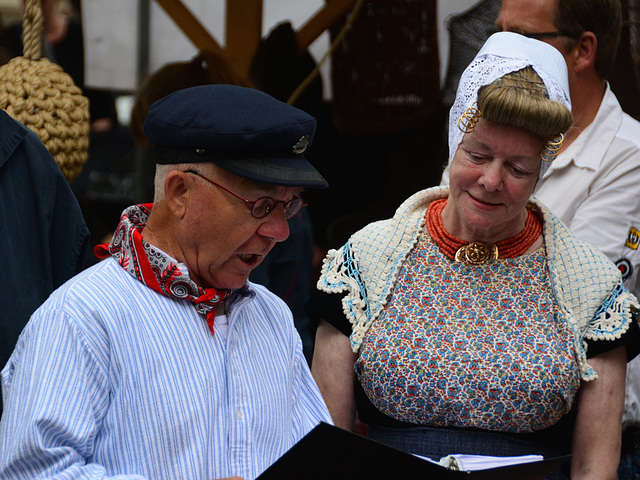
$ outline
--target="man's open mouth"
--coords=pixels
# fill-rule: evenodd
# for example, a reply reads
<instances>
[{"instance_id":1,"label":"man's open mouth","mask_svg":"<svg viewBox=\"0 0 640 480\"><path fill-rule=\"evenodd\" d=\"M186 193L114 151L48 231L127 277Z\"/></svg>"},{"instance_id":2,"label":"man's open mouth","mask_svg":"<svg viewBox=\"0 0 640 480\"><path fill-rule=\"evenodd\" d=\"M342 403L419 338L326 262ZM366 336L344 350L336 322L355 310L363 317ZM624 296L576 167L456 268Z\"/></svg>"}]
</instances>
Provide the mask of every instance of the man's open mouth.
<instances>
[{"instance_id":1,"label":"man's open mouth","mask_svg":"<svg viewBox=\"0 0 640 480\"><path fill-rule=\"evenodd\" d=\"M252 254L237 254L238 258L243 262L249 264L255 263L258 259L258 255Z\"/></svg>"}]
</instances>

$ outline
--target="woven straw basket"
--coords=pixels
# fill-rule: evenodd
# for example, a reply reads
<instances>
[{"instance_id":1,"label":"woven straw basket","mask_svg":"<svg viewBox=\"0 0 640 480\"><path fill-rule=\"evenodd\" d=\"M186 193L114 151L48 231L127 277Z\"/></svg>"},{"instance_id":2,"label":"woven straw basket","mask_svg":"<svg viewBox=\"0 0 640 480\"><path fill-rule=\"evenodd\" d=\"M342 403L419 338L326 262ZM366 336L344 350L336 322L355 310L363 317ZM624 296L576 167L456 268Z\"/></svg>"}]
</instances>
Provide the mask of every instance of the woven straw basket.
<instances>
[{"instance_id":1,"label":"woven straw basket","mask_svg":"<svg viewBox=\"0 0 640 480\"><path fill-rule=\"evenodd\" d=\"M58 65L41 56L41 48L42 14L39 0L27 0L23 24L23 56L14 58L0 68L0 108L36 133L50 152L69 183L79 174L88 157L89 135L89 105L88 100L74 83L71 77Z\"/></svg>"}]
</instances>

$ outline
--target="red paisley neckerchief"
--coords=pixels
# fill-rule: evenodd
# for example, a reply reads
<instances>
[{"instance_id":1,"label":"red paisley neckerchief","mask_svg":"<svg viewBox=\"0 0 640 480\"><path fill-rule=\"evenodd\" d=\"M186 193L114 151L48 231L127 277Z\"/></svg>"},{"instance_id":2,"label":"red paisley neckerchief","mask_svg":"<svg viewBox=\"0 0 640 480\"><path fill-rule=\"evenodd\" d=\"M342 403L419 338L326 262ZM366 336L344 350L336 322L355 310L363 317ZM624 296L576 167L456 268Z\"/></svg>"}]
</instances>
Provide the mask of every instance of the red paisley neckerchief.
<instances>
[{"instance_id":1,"label":"red paisley neckerchief","mask_svg":"<svg viewBox=\"0 0 640 480\"><path fill-rule=\"evenodd\" d=\"M177 265L165 254L147 242L143 240L141 232L145 226L153 203L130 206L124 211L119 224L110 243L95 246L94 252L98 258L105 258L110 255L114 257L123 268L135 278L153 290L168 297L189 301L194 304L197 311L205 316L212 334L213 330L216 309L229 295L229 290L217 290L213 288L204 289L195 283L179 269Z\"/></svg>"}]
</instances>

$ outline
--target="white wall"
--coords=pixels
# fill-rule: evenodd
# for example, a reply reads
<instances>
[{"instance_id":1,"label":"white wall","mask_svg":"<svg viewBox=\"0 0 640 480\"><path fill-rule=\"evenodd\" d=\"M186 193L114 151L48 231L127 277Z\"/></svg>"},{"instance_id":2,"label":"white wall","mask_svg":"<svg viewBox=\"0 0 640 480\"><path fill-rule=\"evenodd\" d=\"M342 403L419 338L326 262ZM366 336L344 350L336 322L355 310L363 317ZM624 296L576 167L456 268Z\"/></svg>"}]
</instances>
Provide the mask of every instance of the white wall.
<instances>
[{"instance_id":1,"label":"white wall","mask_svg":"<svg viewBox=\"0 0 640 480\"><path fill-rule=\"evenodd\" d=\"M86 83L92 86L117 90L132 91L136 89L137 49L137 0L82 0L82 6L85 26L86 62L87 66ZM167 62L188 60L197 53L196 49L158 5L151 2L151 21L150 70L154 71ZM319 9L324 5L324 0L263 0L263 36L281 21L290 21L296 30ZM183 0L221 45L225 45L225 0ZM448 55L448 32L446 28L446 20L451 14L464 11L478 0L438 0L439 49L441 69L443 77ZM329 42L328 34L324 33L310 48L311 53L318 62L327 50ZM326 96L330 97L329 84L329 63L322 68Z\"/></svg>"},{"instance_id":2,"label":"white wall","mask_svg":"<svg viewBox=\"0 0 640 480\"><path fill-rule=\"evenodd\" d=\"M138 9L138 2L134 0L82 0L82 8L85 27L86 73L86 83L94 87L127 90L136 89ZM185 61L197 54L197 49L177 27L165 12L155 2L151 2L150 15L150 31L149 68L151 73L169 61ZM290 21L295 29L300 27L319 9L324 5L324 0L263 0L263 35L267 34L274 26L283 21ZM184 4L189 8L221 46L225 45L225 5L227 0L183 0ZM325 32L310 48L312 55L319 61L328 46L328 36Z\"/></svg>"},{"instance_id":3,"label":"white wall","mask_svg":"<svg viewBox=\"0 0 640 480\"><path fill-rule=\"evenodd\" d=\"M446 26L448 18L454 14L466 11L479 1L477 0L438 0L438 38L441 80L441 84L443 84L446 73L448 55L449 53L449 33Z\"/></svg>"}]
</instances>

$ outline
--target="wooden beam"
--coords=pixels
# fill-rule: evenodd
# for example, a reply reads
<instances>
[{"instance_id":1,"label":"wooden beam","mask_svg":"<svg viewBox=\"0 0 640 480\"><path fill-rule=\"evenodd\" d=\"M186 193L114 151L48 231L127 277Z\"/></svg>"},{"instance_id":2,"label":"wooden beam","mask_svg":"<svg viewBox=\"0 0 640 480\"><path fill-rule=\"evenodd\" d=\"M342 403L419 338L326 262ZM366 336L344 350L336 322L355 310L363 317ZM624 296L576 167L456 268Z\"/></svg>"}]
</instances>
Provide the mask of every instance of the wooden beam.
<instances>
[{"instance_id":1,"label":"wooden beam","mask_svg":"<svg viewBox=\"0 0 640 480\"><path fill-rule=\"evenodd\" d=\"M227 0L226 5L226 47L225 49L229 59L238 72L247 77L249 68L262 37L262 24L263 0Z\"/></svg>"},{"instance_id":2,"label":"wooden beam","mask_svg":"<svg viewBox=\"0 0 640 480\"><path fill-rule=\"evenodd\" d=\"M325 6L317 12L298 30L297 37L298 53L302 53L307 48L326 30L334 23L348 12L356 2L356 0L327 0Z\"/></svg>"},{"instance_id":3,"label":"wooden beam","mask_svg":"<svg viewBox=\"0 0 640 480\"><path fill-rule=\"evenodd\" d=\"M223 50L215 39L184 4L181 0L155 0L165 11L195 46L200 50L208 50L219 53L223 53Z\"/></svg>"},{"instance_id":4,"label":"wooden beam","mask_svg":"<svg viewBox=\"0 0 640 480\"><path fill-rule=\"evenodd\" d=\"M226 46L224 50L215 39L202 25L181 0L156 0L182 31L199 50L210 50L221 54L229 61L230 67L242 77L247 78L250 64L261 40L262 34L262 18L263 0L226 0ZM303 52L326 30L349 11L353 7L357 0L326 0L326 4L311 17L298 31L296 35L299 54Z\"/></svg>"}]
</instances>

